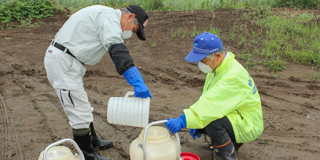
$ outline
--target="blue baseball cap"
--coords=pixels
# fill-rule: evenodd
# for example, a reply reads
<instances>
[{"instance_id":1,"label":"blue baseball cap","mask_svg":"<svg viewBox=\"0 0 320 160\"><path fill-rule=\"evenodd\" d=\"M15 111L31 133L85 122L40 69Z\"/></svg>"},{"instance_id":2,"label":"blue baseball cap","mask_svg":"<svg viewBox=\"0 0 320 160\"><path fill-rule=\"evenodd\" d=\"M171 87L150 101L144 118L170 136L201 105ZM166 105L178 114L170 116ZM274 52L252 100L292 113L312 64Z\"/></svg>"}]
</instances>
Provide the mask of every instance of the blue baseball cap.
<instances>
[{"instance_id":1,"label":"blue baseball cap","mask_svg":"<svg viewBox=\"0 0 320 160\"><path fill-rule=\"evenodd\" d=\"M185 60L190 62L195 63L200 61L209 55L209 54L214 53L219 51L223 48L223 44L219 37L214 34L206 32L204 32L195 37L194 41L193 42L193 49L185 58Z\"/></svg>"}]
</instances>

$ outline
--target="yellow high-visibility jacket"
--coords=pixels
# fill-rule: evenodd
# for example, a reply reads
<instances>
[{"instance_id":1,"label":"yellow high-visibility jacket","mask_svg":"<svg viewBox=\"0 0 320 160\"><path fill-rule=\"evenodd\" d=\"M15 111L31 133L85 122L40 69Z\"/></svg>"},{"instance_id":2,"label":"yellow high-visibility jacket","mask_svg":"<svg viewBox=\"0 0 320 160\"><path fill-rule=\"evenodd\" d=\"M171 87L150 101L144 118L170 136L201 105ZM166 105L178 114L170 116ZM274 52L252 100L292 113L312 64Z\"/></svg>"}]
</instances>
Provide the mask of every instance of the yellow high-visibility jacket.
<instances>
[{"instance_id":1,"label":"yellow high-visibility jacket","mask_svg":"<svg viewBox=\"0 0 320 160\"><path fill-rule=\"evenodd\" d=\"M261 135L264 129L261 102L260 97L256 86L252 78L245 68L236 60L234 58L234 53L228 52L229 56L224 59L221 65L216 69L214 73L208 73L207 75L202 94L197 102L187 109L184 109L187 124L187 128L198 129L203 129L210 123L225 116L229 119L232 125L237 143L245 143L253 141Z\"/></svg>"}]
</instances>

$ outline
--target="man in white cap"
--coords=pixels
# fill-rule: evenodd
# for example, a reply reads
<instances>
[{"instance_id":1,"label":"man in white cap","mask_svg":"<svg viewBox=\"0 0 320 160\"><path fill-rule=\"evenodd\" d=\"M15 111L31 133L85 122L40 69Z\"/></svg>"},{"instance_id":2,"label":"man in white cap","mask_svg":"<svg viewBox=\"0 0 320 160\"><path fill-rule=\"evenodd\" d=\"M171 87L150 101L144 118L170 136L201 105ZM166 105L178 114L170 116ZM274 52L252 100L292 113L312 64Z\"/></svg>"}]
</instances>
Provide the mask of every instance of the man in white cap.
<instances>
[{"instance_id":1,"label":"man in white cap","mask_svg":"<svg viewBox=\"0 0 320 160\"><path fill-rule=\"evenodd\" d=\"M131 38L133 32L135 32L140 40L146 40L144 32L144 28L148 22L149 18L147 14L141 7L134 5L129 5L128 7L118 10L104 6L98 5L83 8L71 16L60 29L48 48L44 60L46 70L48 79L58 95L73 131L73 135L74 139L84 154L86 160L110 160L110 158L106 158L99 155L95 152L94 148L106 149L112 147L112 141L108 140L101 140L97 135L94 129L93 122L92 108L89 101L83 86L83 77L86 71L86 65L96 65L107 51L116 67L117 72L125 78L130 85L134 86L134 96L142 98L152 97L138 69L134 65L128 50L124 44L123 39Z\"/></svg>"},{"instance_id":2,"label":"man in white cap","mask_svg":"<svg viewBox=\"0 0 320 160\"><path fill-rule=\"evenodd\" d=\"M175 133L179 131L183 128L190 128L190 133L193 138L200 138L202 133L208 135L211 139L212 146L216 154L224 160L237 160L236 150L244 143L252 142L261 135L264 129L263 122L261 102L257 88L251 76L246 70L235 58L234 54L230 52L224 52L223 45L218 36L210 33L200 33L194 40L193 45L193 49L185 58L185 60L194 63L198 63L199 69L207 75L203 90L199 100L187 109L183 109L184 113L177 119L169 119L165 124L171 132Z\"/></svg>"}]
</instances>

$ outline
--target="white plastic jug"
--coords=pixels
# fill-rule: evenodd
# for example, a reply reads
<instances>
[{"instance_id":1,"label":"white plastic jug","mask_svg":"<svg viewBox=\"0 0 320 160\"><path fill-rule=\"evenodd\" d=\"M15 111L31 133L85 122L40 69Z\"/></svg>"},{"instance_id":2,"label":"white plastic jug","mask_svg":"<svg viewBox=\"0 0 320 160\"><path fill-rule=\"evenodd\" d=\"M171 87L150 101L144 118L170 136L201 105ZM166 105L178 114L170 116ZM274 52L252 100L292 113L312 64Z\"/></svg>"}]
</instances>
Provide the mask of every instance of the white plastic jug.
<instances>
[{"instance_id":1,"label":"white plastic jug","mask_svg":"<svg viewBox=\"0 0 320 160\"><path fill-rule=\"evenodd\" d=\"M133 160L182 160L181 155L180 140L177 132L175 136L171 137L167 129L163 127L157 126L151 126L151 125L163 123L167 122L167 120L161 120L163 121L158 121L150 123L146 128L142 130L138 138L131 142L130 147L130 159Z\"/></svg>"},{"instance_id":2,"label":"white plastic jug","mask_svg":"<svg viewBox=\"0 0 320 160\"><path fill-rule=\"evenodd\" d=\"M115 124L132 126L139 127L145 127L148 125L149 119L150 97L146 98L129 97L130 95L134 95L134 91L128 91L124 97L110 97L109 101L108 102L107 115L107 119L108 123Z\"/></svg>"},{"instance_id":3,"label":"white plastic jug","mask_svg":"<svg viewBox=\"0 0 320 160\"><path fill-rule=\"evenodd\" d=\"M39 157L38 160L85 160L84 156L82 152L78 146L75 141L69 138L66 138L54 143L50 144L46 149L41 152ZM63 143L65 142L70 142L74 145L76 149L79 153L74 155L73 154L69 148L64 146L55 146Z\"/></svg>"}]
</instances>

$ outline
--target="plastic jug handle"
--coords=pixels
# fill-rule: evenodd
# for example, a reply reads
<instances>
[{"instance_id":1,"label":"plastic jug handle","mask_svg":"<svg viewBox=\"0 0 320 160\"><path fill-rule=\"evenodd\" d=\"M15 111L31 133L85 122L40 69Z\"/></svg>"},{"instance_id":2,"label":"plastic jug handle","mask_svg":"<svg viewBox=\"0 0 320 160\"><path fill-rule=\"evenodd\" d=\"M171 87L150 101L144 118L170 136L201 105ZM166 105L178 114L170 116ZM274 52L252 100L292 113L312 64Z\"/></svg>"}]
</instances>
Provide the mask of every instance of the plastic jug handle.
<instances>
[{"instance_id":1,"label":"plastic jug handle","mask_svg":"<svg viewBox=\"0 0 320 160\"><path fill-rule=\"evenodd\" d=\"M145 129L143 139L142 150L143 148L143 160L146 160L146 142L147 132L150 126L157 124L160 124L165 123L169 120L159 120L161 121L156 121L149 124ZM175 135L178 146L178 160L182 160L181 154L181 150L180 141L178 133L175 134Z\"/></svg>"},{"instance_id":2,"label":"plastic jug handle","mask_svg":"<svg viewBox=\"0 0 320 160\"><path fill-rule=\"evenodd\" d=\"M69 138L64 138L66 139L63 139L59 141L53 143L46 147L46 148L43 153L43 160L44 160L48 159L46 158L48 150L52 147L63 143L65 142L69 142L73 144L76 149L79 153L82 160L85 160L85 158L81 150L77 144L74 140Z\"/></svg>"},{"instance_id":3,"label":"plastic jug handle","mask_svg":"<svg viewBox=\"0 0 320 160\"><path fill-rule=\"evenodd\" d=\"M128 98L130 95L134 95L134 91L128 91L124 97L124 98Z\"/></svg>"}]
</instances>

